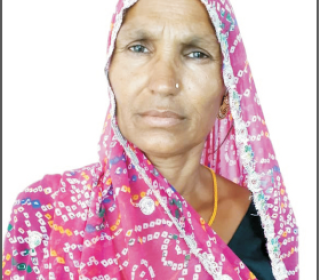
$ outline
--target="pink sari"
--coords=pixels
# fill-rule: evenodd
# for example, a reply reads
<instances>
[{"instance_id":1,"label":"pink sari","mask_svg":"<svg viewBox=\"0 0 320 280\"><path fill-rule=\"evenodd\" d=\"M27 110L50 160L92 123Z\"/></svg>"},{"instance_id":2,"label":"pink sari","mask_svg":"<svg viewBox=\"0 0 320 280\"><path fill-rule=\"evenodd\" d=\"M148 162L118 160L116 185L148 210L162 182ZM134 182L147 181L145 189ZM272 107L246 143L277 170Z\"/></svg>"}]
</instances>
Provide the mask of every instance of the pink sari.
<instances>
[{"instance_id":1,"label":"pink sari","mask_svg":"<svg viewBox=\"0 0 320 280\"><path fill-rule=\"evenodd\" d=\"M41 180L33 184L20 193L13 208L4 247L3 258L3 279L155 279L257 279L254 275L214 231L204 222L199 215L153 166L140 149L123 138L117 125L114 96L108 79L111 105L108 111L100 140L99 162L58 175L47 175ZM211 168L217 173L251 191L256 209L261 219L273 273L275 279L298 279L298 230L268 133L241 37L232 7L228 1L200 0L206 7L216 31L224 57L223 68L223 78L230 95L230 112L225 120L217 120L208 137L202 154L201 163ZM113 15L108 46L108 58L105 70L107 75L117 34L120 28L124 11L138 0L120 0ZM227 134L231 127L231 132L218 151L214 153Z\"/></svg>"}]
</instances>

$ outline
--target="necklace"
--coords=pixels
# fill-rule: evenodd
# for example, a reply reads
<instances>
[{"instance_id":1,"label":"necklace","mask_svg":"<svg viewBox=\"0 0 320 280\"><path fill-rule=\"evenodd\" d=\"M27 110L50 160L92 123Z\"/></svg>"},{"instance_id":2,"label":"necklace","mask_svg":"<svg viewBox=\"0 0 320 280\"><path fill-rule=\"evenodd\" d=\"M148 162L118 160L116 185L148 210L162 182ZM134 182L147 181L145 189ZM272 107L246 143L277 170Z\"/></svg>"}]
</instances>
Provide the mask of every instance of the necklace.
<instances>
[{"instance_id":1,"label":"necklace","mask_svg":"<svg viewBox=\"0 0 320 280\"><path fill-rule=\"evenodd\" d=\"M218 203L217 202L217 187L216 176L214 171L208 167L203 165L205 167L210 170L211 174L212 174L214 190L214 205L212 214L209 220L208 225L211 227L214 221L216 216Z\"/></svg>"}]
</instances>

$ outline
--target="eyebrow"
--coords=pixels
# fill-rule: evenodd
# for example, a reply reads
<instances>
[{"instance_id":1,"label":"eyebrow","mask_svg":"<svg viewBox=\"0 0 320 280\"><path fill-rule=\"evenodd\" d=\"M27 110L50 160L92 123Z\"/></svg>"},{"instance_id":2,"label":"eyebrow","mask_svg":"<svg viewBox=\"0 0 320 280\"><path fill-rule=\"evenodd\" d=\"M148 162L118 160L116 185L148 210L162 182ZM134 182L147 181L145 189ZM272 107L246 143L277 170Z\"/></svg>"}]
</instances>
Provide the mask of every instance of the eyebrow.
<instances>
[{"instance_id":1,"label":"eyebrow","mask_svg":"<svg viewBox=\"0 0 320 280\"><path fill-rule=\"evenodd\" d=\"M194 46L203 44L206 46L211 47L215 47L215 48L219 46L219 44L217 40L208 38L209 37L200 37L196 35L194 35L189 37L188 37L185 39L183 44L185 45L189 45Z\"/></svg>"},{"instance_id":2,"label":"eyebrow","mask_svg":"<svg viewBox=\"0 0 320 280\"><path fill-rule=\"evenodd\" d=\"M142 29L136 29L132 30L128 29L125 29L126 35L124 36L131 38L137 38L137 37L142 40L147 39L155 39L155 35L150 32Z\"/></svg>"}]
</instances>

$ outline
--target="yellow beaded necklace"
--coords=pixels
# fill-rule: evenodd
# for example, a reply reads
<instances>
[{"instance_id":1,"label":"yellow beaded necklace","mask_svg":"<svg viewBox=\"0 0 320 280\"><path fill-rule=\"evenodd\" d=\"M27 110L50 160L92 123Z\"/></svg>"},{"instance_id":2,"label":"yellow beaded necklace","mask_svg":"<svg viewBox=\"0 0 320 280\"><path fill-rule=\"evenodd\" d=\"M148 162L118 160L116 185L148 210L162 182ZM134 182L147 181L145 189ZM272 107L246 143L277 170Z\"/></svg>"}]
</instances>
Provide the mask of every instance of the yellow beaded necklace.
<instances>
[{"instance_id":1,"label":"yellow beaded necklace","mask_svg":"<svg viewBox=\"0 0 320 280\"><path fill-rule=\"evenodd\" d=\"M218 198L217 185L215 172L211 169L209 167L202 165L205 167L210 170L211 174L212 174L214 190L214 203L213 212L209 220L208 225L211 227L215 219L217 211L218 201L217 203Z\"/></svg>"}]
</instances>

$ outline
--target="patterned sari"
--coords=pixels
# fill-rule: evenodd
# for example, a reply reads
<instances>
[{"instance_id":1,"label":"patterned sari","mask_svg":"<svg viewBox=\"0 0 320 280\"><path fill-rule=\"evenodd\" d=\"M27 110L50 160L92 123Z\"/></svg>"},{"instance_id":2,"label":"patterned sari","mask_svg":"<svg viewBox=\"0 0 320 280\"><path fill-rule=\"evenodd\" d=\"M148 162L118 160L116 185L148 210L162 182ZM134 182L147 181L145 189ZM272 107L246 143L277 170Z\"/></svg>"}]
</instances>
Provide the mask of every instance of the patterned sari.
<instances>
[{"instance_id":1,"label":"patterned sari","mask_svg":"<svg viewBox=\"0 0 320 280\"><path fill-rule=\"evenodd\" d=\"M122 136L117 123L115 98L108 77L108 72L117 34L122 23L124 12L138 0L120 0L113 15L108 45L108 57L105 69L111 103L106 116L100 141L99 159L97 163L55 175L47 175L20 193L13 208L4 246L3 259L3 279L92 279L96 280L109 279L224 279L257 279L254 275L215 232L148 160L144 153ZM293 211L290 205L277 160L270 139L236 19L230 3L224 0L200 0L206 8L215 29L223 56L223 79L229 93L230 111L225 119L217 120L207 138L200 162L222 176L252 191L254 204L260 217L275 279L298 279L298 231ZM231 130L225 142L222 141Z\"/></svg>"}]
</instances>

